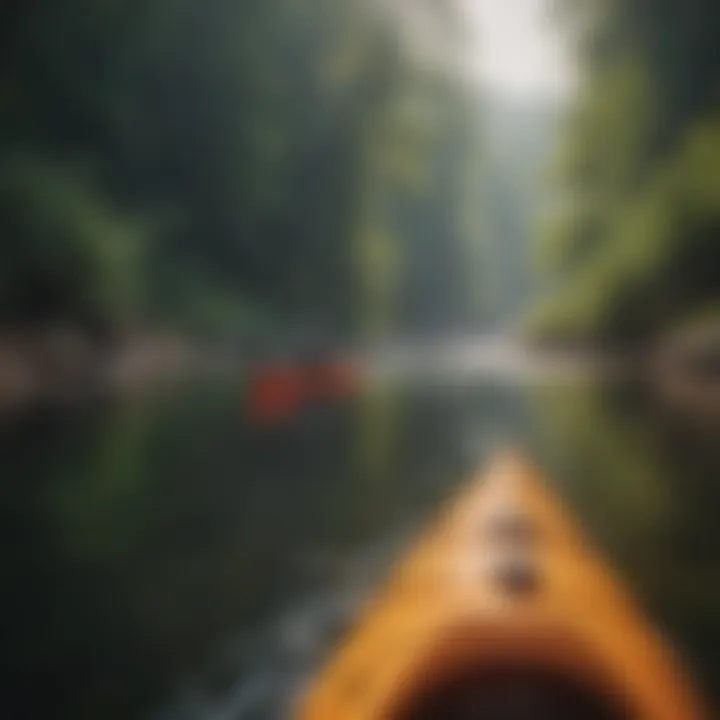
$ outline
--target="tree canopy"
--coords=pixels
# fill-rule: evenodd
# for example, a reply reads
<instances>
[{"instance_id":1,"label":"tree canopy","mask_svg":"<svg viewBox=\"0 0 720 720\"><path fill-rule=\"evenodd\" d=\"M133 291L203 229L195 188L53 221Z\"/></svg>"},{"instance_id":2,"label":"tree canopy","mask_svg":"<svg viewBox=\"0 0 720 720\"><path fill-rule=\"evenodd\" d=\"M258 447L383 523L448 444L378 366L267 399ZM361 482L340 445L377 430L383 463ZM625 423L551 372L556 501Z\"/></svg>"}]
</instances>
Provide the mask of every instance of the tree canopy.
<instances>
[{"instance_id":1,"label":"tree canopy","mask_svg":"<svg viewBox=\"0 0 720 720\"><path fill-rule=\"evenodd\" d=\"M552 291L548 300L530 320L530 327L540 335L579 340L634 344L652 339L667 328L717 304L720 287L720 247L717 242L720 201L717 168L720 157L719 87L720 77L720 10L710 0L690 0L680 7L665 0L586 0L560 3L562 22L578 54L584 80L567 124L556 166L561 192L556 213L546 229L543 246Z\"/></svg>"},{"instance_id":2,"label":"tree canopy","mask_svg":"<svg viewBox=\"0 0 720 720\"><path fill-rule=\"evenodd\" d=\"M464 263L459 221L464 179L462 136L467 108L452 65L459 33L453 7L419 0L412 7L412 18L425 18L422 42L406 16L392 5L361 0L107 0L34 0L4 6L0 23L0 233L0 320L5 323L67 321L97 330L150 321L232 332L251 320L313 324L343 333L372 332L402 323L437 324L461 312Z\"/></svg>"}]
</instances>

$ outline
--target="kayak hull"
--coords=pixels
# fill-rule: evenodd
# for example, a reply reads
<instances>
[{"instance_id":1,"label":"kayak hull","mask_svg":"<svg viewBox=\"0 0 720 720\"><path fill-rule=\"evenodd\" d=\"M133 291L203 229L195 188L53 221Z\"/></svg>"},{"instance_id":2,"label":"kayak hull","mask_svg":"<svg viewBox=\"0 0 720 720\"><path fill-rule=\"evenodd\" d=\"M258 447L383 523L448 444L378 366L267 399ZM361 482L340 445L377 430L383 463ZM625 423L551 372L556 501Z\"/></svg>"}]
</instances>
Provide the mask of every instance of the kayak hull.
<instances>
[{"instance_id":1,"label":"kayak hull","mask_svg":"<svg viewBox=\"0 0 720 720\"><path fill-rule=\"evenodd\" d=\"M677 658L644 617L621 584L585 540L581 530L534 471L516 455L504 455L480 477L472 482L391 576L387 589L370 607L303 700L296 716L303 720L343 720L353 718L400 720L430 717L428 707L451 707L461 692L471 693L474 708L510 678L526 677L520 685L530 686L539 676L566 692L595 698L604 709L597 717L623 717L653 720L694 720L705 716Z\"/></svg>"}]
</instances>

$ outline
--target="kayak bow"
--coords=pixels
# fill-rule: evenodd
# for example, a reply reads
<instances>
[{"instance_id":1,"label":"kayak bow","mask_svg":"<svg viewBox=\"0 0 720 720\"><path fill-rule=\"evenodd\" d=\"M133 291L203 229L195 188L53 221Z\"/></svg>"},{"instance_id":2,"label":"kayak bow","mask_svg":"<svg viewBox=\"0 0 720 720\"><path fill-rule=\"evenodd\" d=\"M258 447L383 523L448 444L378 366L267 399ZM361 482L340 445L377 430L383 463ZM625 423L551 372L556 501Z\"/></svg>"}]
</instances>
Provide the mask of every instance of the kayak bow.
<instances>
[{"instance_id":1,"label":"kayak bow","mask_svg":"<svg viewBox=\"0 0 720 720\"><path fill-rule=\"evenodd\" d=\"M304 698L297 716L302 720L418 720L425 718L634 718L638 720L694 720L705 717L679 663L596 553L587 544L580 531L535 472L515 455L507 455L495 462L484 476L468 488L393 575L388 588L371 607Z\"/></svg>"}]
</instances>

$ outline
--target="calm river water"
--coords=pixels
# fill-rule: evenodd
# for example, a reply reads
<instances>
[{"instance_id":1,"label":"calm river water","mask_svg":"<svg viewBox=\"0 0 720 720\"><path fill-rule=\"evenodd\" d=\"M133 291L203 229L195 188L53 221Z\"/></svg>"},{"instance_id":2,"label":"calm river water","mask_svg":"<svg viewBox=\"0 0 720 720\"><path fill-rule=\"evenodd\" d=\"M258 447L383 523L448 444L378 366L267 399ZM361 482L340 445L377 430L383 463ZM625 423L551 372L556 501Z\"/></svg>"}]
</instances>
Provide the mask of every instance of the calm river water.
<instances>
[{"instance_id":1,"label":"calm river water","mask_svg":"<svg viewBox=\"0 0 720 720\"><path fill-rule=\"evenodd\" d=\"M150 720L283 718L299 687L353 617L365 593L382 578L393 558L482 460L505 442L527 447L574 509L709 691L720 684L720 429L679 417L632 392L576 385L528 388L479 380L379 390L343 403L309 408L282 426L254 428L245 418L240 387L224 382L204 382L160 394L109 401L91 406L35 409L0 420L2 579L0 606L5 707L14 718L146 718Z\"/></svg>"}]
</instances>

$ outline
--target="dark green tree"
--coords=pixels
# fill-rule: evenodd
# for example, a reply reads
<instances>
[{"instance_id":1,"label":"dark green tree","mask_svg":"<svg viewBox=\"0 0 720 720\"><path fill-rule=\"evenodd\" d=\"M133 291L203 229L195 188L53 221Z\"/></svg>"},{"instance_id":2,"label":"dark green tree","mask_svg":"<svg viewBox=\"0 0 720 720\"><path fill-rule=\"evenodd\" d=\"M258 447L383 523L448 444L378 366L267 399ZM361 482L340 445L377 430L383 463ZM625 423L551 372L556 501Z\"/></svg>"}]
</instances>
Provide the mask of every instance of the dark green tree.
<instances>
[{"instance_id":1,"label":"dark green tree","mask_svg":"<svg viewBox=\"0 0 720 720\"><path fill-rule=\"evenodd\" d=\"M720 10L709 0L691 0L680 8L665 0L617 2L608 0L585 0L579 3L562 3L567 30L577 48L584 81L567 125L557 169L563 191L558 212L545 238L545 254L556 293L529 323L540 336L635 345L652 339L674 325L716 306L720 296L720 268L717 162L720 149L718 90L720 79Z\"/></svg>"}]
</instances>

